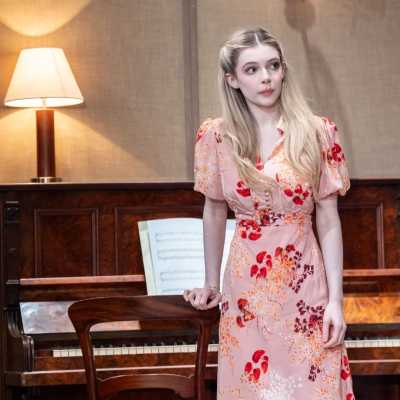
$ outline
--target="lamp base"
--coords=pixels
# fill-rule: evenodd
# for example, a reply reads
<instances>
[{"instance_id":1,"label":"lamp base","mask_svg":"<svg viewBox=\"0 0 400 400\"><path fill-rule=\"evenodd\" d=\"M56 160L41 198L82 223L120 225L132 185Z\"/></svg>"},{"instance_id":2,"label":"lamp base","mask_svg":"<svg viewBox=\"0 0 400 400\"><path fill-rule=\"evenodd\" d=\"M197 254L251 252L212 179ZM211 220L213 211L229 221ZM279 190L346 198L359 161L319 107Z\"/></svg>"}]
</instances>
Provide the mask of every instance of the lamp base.
<instances>
[{"instance_id":1,"label":"lamp base","mask_svg":"<svg viewBox=\"0 0 400 400\"><path fill-rule=\"evenodd\" d=\"M44 183L61 182L62 180L62 178L56 177L49 176L51 177L37 177L31 178L31 182L38 183Z\"/></svg>"}]
</instances>

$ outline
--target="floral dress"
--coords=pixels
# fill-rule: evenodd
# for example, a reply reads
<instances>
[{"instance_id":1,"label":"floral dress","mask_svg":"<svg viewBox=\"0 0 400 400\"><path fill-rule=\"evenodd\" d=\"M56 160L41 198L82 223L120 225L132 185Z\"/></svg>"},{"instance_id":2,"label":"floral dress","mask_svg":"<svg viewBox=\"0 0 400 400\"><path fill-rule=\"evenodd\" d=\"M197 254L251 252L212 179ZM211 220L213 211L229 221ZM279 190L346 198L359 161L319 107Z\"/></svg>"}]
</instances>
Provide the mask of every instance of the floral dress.
<instances>
[{"instance_id":1,"label":"floral dress","mask_svg":"<svg viewBox=\"0 0 400 400\"><path fill-rule=\"evenodd\" d=\"M217 400L245 399L288 400L354 400L348 357L344 344L328 349L323 348L322 331L323 314L328 300L328 289L323 258L312 228L311 216L314 206L314 197L310 184L298 176L285 159L283 144L285 134L280 120L278 127L280 139L264 164L259 157L255 167L278 182L270 195L252 190L240 179L234 162L230 142L221 135L221 118L208 118L201 125L197 133L195 149L195 184L194 189L213 199L224 200L235 213L236 225L223 278L219 339ZM335 124L326 118L322 118L327 128L321 140L322 161L319 194L323 198L336 192L343 196L350 187L348 172Z\"/></svg>"}]
</instances>

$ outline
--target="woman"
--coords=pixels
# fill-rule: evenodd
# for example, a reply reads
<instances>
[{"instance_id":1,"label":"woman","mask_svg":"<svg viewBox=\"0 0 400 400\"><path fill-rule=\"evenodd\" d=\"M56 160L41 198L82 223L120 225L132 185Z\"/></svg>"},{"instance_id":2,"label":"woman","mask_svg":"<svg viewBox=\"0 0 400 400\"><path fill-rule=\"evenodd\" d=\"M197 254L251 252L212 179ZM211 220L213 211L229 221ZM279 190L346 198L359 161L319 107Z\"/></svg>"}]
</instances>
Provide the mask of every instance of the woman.
<instances>
[{"instance_id":1,"label":"woman","mask_svg":"<svg viewBox=\"0 0 400 400\"><path fill-rule=\"evenodd\" d=\"M337 208L337 193L344 195L350 186L347 168L335 124L326 118L317 117L311 111L294 80L289 66L276 39L263 29L236 31L220 50L219 84L223 113L222 118L206 119L198 130L195 151L195 189L205 195L203 218L206 278L204 287L185 291L183 297L197 309L213 308L221 301L221 317L219 329L218 381L218 399L353 400L352 383L344 341L346 327L343 317L342 269L342 234ZM223 290L219 293L219 278L228 206L235 212L236 226L223 279ZM321 248L313 233L310 219L316 203L316 223Z\"/></svg>"}]
</instances>

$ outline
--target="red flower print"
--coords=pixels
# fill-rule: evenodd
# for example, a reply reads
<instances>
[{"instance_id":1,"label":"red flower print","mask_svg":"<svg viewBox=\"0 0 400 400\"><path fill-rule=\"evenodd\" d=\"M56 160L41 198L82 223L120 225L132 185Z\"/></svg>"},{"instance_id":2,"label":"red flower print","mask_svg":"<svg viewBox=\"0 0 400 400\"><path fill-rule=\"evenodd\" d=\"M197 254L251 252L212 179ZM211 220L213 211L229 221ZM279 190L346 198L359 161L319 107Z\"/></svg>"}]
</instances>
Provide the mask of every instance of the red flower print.
<instances>
[{"instance_id":1,"label":"red flower print","mask_svg":"<svg viewBox=\"0 0 400 400\"><path fill-rule=\"evenodd\" d=\"M245 299L241 298L239 299L238 300L238 306L239 310L243 310L247 305L248 307L248 301Z\"/></svg>"},{"instance_id":2,"label":"red flower print","mask_svg":"<svg viewBox=\"0 0 400 400\"><path fill-rule=\"evenodd\" d=\"M241 180L237 182L236 192L239 194L244 197L249 197L251 193L250 190L245 184L245 183Z\"/></svg>"},{"instance_id":3,"label":"red flower print","mask_svg":"<svg viewBox=\"0 0 400 400\"><path fill-rule=\"evenodd\" d=\"M346 396L346 400L355 400L354 394L352 393L348 393Z\"/></svg>"},{"instance_id":4,"label":"red flower print","mask_svg":"<svg viewBox=\"0 0 400 400\"><path fill-rule=\"evenodd\" d=\"M344 154L343 154L341 146L337 143L335 142L331 148L331 149L327 151L327 158L328 162L332 162L333 161L337 163L339 163L345 160Z\"/></svg>"},{"instance_id":5,"label":"red flower print","mask_svg":"<svg viewBox=\"0 0 400 400\"><path fill-rule=\"evenodd\" d=\"M263 268L260 268L259 272L256 278L265 278L267 274L267 270L266 267L261 267Z\"/></svg>"},{"instance_id":6,"label":"red flower print","mask_svg":"<svg viewBox=\"0 0 400 400\"><path fill-rule=\"evenodd\" d=\"M305 202L304 201L310 194L311 193L306 190L305 191L299 183L295 188L294 191L292 189L288 188L284 189L285 196L292 197L292 201L297 205L301 205Z\"/></svg>"},{"instance_id":7,"label":"red flower print","mask_svg":"<svg viewBox=\"0 0 400 400\"><path fill-rule=\"evenodd\" d=\"M279 257L281 254L283 250L283 248L281 247L277 247L275 250L275 257Z\"/></svg>"},{"instance_id":8,"label":"red flower print","mask_svg":"<svg viewBox=\"0 0 400 400\"><path fill-rule=\"evenodd\" d=\"M201 129L197 131L196 136L196 142L198 142L204 135L206 131L206 130Z\"/></svg>"},{"instance_id":9,"label":"red flower print","mask_svg":"<svg viewBox=\"0 0 400 400\"><path fill-rule=\"evenodd\" d=\"M255 264L251 266L250 273L250 277L252 277L257 274L257 273L259 269L257 265Z\"/></svg>"},{"instance_id":10,"label":"red flower print","mask_svg":"<svg viewBox=\"0 0 400 400\"><path fill-rule=\"evenodd\" d=\"M293 198L293 202L297 205L302 205L303 203L303 201L300 197L296 196Z\"/></svg>"},{"instance_id":11,"label":"red flower print","mask_svg":"<svg viewBox=\"0 0 400 400\"><path fill-rule=\"evenodd\" d=\"M261 236L261 229L260 227L255 221L251 220L241 220L239 223L239 229L241 237L241 238L245 239L247 238L254 241L259 239Z\"/></svg>"},{"instance_id":12,"label":"red flower print","mask_svg":"<svg viewBox=\"0 0 400 400\"><path fill-rule=\"evenodd\" d=\"M256 264L253 264L250 268L250 277L252 277L256 276L256 279L262 278L266 278L267 274L267 270L272 268L272 256L265 251L261 251L256 255L256 259L257 263L261 264L260 266Z\"/></svg>"},{"instance_id":13,"label":"red flower print","mask_svg":"<svg viewBox=\"0 0 400 400\"><path fill-rule=\"evenodd\" d=\"M261 234L253 232L252 231L249 235L249 239L254 241L255 240L259 239L261 236Z\"/></svg>"},{"instance_id":14,"label":"red flower print","mask_svg":"<svg viewBox=\"0 0 400 400\"><path fill-rule=\"evenodd\" d=\"M256 381L258 381L260 376L260 370L259 368L255 368L253 371L253 379Z\"/></svg>"},{"instance_id":15,"label":"red flower print","mask_svg":"<svg viewBox=\"0 0 400 400\"><path fill-rule=\"evenodd\" d=\"M261 170L263 170L264 166L261 159L259 155L257 155L256 159L256 163L255 165L256 169Z\"/></svg>"},{"instance_id":16,"label":"red flower print","mask_svg":"<svg viewBox=\"0 0 400 400\"><path fill-rule=\"evenodd\" d=\"M267 252L266 251L262 251L258 253L256 257L256 259L258 263L262 263L263 260L265 255L266 255Z\"/></svg>"},{"instance_id":17,"label":"red flower print","mask_svg":"<svg viewBox=\"0 0 400 400\"><path fill-rule=\"evenodd\" d=\"M245 326L245 322L249 321L255 318L254 314L249 311L248 308L249 304L248 300L243 298L239 298L237 302L238 307L242 315L237 316L236 320L237 324L241 328Z\"/></svg>"},{"instance_id":18,"label":"red flower print","mask_svg":"<svg viewBox=\"0 0 400 400\"><path fill-rule=\"evenodd\" d=\"M266 351L262 349L257 349L259 350L254 351L250 361L246 362L244 369L244 372L250 382L256 382L260 379L261 373L264 374L267 372L268 368L269 359L267 355L266 356Z\"/></svg>"},{"instance_id":19,"label":"red flower print","mask_svg":"<svg viewBox=\"0 0 400 400\"><path fill-rule=\"evenodd\" d=\"M342 366L341 371L341 378L344 380L348 379L350 376L350 367L348 357L345 355L343 355L341 362Z\"/></svg>"},{"instance_id":20,"label":"red flower print","mask_svg":"<svg viewBox=\"0 0 400 400\"><path fill-rule=\"evenodd\" d=\"M293 244L289 244L286 246L286 250L287 252L291 252L295 250L295 246Z\"/></svg>"},{"instance_id":21,"label":"red flower print","mask_svg":"<svg viewBox=\"0 0 400 400\"><path fill-rule=\"evenodd\" d=\"M268 357L266 360L262 361L261 366L262 372L265 373L267 372L268 366Z\"/></svg>"},{"instance_id":22,"label":"red flower print","mask_svg":"<svg viewBox=\"0 0 400 400\"><path fill-rule=\"evenodd\" d=\"M251 362L247 362L245 365L245 369L243 370L247 373L250 373L252 369L252 364Z\"/></svg>"},{"instance_id":23,"label":"red flower print","mask_svg":"<svg viewBox=\"0 0 400 400\"><path fill-rule=\"evenodd\" d=\"M293 193L291 189L285 189L284 192L287 196L292 197L293 195Z\"/></svg>"},{"instance_id":24,"label":"red flower print","mask_svg":"<svg viewBox=\"0 0 400 400\"><path fill-rule=\"evenodd\" d=\"M265 350L257 350L253 353L252 360L254 363L258 363L259 359L260 361L261 356L263 356L265 354Z\"/></svg>"},{"instance_id":25,"label":"red flower print","mask_svg":"<svg viewBox=\"0 0 400 400\"><path fill-rule=\"evenodd\" d=\"M212 121L211 118L207 118L201 125L197 131L196 134L196 142L200 140L204 135L207 131L211 125Z\"/></svg>"},{"instance_id":26,"label":"red flower print","mask_svg":"<svg viewBox=\"0 0 400 400\"><path fill-rule=\"evenodd\" d=\"M311 337L317 331L322 332L322 327L324 310L324 306L318 306L314 307L306 304L304 300L300 300L296 305L300 316L295 318L294 325L294 332L302 335L306 337Z\"/></svg>"}]
</instances>

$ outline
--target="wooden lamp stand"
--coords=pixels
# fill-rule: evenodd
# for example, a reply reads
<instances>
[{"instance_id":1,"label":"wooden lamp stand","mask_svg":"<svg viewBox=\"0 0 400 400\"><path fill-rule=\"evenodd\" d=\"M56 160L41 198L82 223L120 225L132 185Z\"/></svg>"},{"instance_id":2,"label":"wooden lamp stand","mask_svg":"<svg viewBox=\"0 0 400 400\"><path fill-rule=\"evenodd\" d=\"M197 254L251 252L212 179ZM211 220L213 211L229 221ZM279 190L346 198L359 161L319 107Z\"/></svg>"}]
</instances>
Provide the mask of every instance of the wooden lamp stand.
<instances>
[{"instance_id":1,"label":"wooden lamp stand","mask_svg":"<svg viewBox=\"0 0 400 400\"><path fill-rule=\"evenodd\" d=\"M37 174L38 176L31 179L32 182L38 182L42 183L53 182L58 182L63 179L56 177L55 160L54 122L54 110L50 109L36 110L37 143Z\"/></svg>"}]
</instances>

